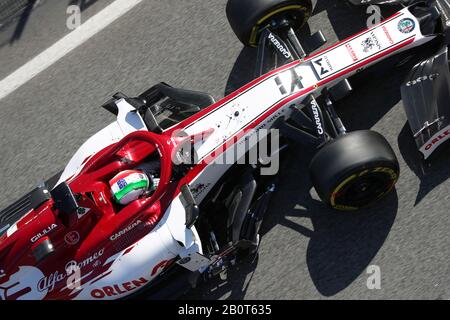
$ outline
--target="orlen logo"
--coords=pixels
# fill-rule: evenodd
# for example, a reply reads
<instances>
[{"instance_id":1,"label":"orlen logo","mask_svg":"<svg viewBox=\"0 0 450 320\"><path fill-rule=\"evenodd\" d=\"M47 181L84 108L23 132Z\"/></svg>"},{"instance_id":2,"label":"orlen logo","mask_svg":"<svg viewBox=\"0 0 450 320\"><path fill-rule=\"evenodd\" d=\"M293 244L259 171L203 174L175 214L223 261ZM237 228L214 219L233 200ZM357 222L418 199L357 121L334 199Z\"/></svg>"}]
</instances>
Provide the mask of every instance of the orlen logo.
<instances>
[{"instance_id":1,"label":"orlen logo","mask_svg":"<svg viewBox=\"0 0 450 320\"><path fill-rule=\"evenodd\" d=\"M429 157L437 147L450 138L450 126L449 126L444 129L438 133L426 144L422 147L420 151L424 154L425 158L425 159Z\"/></svg>"},{"instance_id":2,"label":"orlen logo","mask_svg":"<svg viewBox=\"0 0 450 320\"><path fill-rule=\"evenodd\" d=\"M105 286L101 288L95 289L91 291L91 296L97 299L101 299L109 297L120 296L133 291L145 285L150 281L145 278L141 276L141 278L127 282L119 284L114 284L110 286Z\"/></svg>"},{"instance_id":3,"label":"orlen logo","mask_svg":"<svg viewBox=\"0 0 450 320\"><path fill-rule=\"evenodd\" d=\"M429 150L434 146L437 144L438 144L448 136L450 135L450 130L447 130L442 134L438 136L438 137L434 139L427 145L426 144L425 150Z\"/></svg>"}]
</instances>

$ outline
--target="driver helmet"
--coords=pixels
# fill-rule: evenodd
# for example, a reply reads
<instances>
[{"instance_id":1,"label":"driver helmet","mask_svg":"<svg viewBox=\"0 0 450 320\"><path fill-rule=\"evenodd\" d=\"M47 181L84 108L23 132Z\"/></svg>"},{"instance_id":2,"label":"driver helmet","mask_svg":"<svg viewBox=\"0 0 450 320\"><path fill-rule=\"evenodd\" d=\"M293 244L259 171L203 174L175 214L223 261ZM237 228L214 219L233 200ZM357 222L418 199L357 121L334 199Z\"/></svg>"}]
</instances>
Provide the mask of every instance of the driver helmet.
<instances>
[{"instance_id":1,"label":"driver helmet","mask_svg":"<svg viewBox=\"0 0 450 320\"><path fill-rule=\"evenodd\" d=\"M143 171L137 170L127 170L119 173L109 182L113 198L116 202L122 205L126 205L138 199L142 196L148 191L150 187L153 187L153 181L152 177L147 176Z\"/></svg>"}]
</instances>

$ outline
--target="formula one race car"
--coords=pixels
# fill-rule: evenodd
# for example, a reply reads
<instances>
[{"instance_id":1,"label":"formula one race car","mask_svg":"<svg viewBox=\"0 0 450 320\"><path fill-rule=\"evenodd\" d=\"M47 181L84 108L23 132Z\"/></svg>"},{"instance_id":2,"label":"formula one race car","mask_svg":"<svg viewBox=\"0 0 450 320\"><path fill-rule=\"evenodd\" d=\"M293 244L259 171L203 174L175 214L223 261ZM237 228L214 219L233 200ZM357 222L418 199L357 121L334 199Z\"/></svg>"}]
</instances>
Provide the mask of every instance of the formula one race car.
<instances>
[{"instance_id":1,"label":"formula one race car","mask_svg":"<svg viewBox=\"0 0 450 320\"><path fill-rule=\"evenodd\" d=\"M50 179L0 213L0 299L115 299L144 294L149 298L175 298L202 280L221 275L243 254L256 252L259 244L259 229L276 186L276 173L270 170L271 163L292 141L315 153L310 167L312 184L324 203L338 210L355 210L379 200L392 190L399 176L399 165L395 154L383 136L373 131L347 132L334 107L334 102L352 91L348 78L386 58L433 41L446 44L449 10L446 1L421 2L403 9L376 26L312 55L307 55L326 42L321 31L300 42L296 31L304 25L312 11L311 0L228 0L227 15L235 34L246 45L258 47L256 79L217 103L209 94L174 88L162 82L135 98L119 93L102 106L117 116L117 120L88 140L75 154L62 173ZM448 101L447 48L445 44L436 55L415 67L403 88L409 117L417 142L426 157L448 137L448 112L443 103ZM265 157L258 152L254 162L249 159L270 140Z\"/></svg>"}]
</instances>

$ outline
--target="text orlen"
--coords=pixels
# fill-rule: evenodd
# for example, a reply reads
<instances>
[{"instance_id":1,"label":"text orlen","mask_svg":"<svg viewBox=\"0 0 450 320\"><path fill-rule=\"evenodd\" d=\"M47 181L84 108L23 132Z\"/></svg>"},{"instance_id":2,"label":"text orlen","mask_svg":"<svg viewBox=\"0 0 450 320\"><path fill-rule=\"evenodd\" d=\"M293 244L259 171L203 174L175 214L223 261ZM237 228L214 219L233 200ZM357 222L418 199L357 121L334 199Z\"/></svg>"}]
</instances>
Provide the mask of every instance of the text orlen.
<instances>
[{"instance_id":1,"label":"text orlen","mask_svg":"<svg viewBox=\"0 0 450 320\"><path fill-rule=\"evenodd\" d=\"M429 143L425 146L425 150L429 150L435 146L440 144L442 142L448 138L450 138L450 129L448 129L441 134L436 137L437 138L432 139L430 143Z\"/></svg>"},{"instance_id":2,"label":"text orlen","mask_svg":"<svg viewBox=\"0 0 450 320\"><path fill-rule=\"evenodd\" d=\"M91 291L91 295L93 298L100 299L107 297L111 297L125 294L139 288L143 286L149 282L146 278L142 277L137 280L134 280L120 284L116 284L111 286L105 286L101 288L95 289Z\"/></svg>"},{"instance_id":3,"label":"text orlen","mask_svg":"<svg viewBox=\"0 0 450 320\"><path fill-rule=\"evenodd\" d=\"M442 144L449 139L450 139L450 125L447 126L433 136L431 139L420 148L420 152L424 155L425 159L426 159L431 156L432 153Z\"/></svg>"}]
</instances>

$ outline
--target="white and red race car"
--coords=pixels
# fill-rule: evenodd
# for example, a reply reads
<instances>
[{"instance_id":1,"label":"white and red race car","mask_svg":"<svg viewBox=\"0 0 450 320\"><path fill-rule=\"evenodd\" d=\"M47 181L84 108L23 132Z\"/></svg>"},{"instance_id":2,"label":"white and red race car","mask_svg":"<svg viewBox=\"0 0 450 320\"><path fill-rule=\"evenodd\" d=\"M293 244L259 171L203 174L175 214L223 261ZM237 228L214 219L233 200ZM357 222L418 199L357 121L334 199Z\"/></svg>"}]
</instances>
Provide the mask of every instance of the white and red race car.
<instances>
[{"instance_id":1,"label":"white and red race car","mask_svg":"<svg viewBox=\"0 0 450 320\"><path fill-rule=\"evenodd\" d=\"M217 102L208 94L175 88L162 83L133 98L118 94L102 107L117 115L117 120L90 138L75 154L62 173L47 181L0 213L0 299L116 299L142 294L152 298L174 298L200 280L226 272L240 254L257 251L259 240L258 231L272 195L276 190L276 174L264 175L271 162L292 140L315 153L310 166L312 184L324 203L340 210L354 210L377 201L393 189L399 176L399 165L393 150L381 135L372 131L347 132L332 103L352 90L347 78L386 58L433 41L445 42L447 14L441 0L430 4L420 3L404 8L378 25L312 55L307 54L325 42L320 32L300 42L295 31L305 23L312 11L311 0L229 0L227 10L229 21L238 38L246 45L258 46L257 79ZM119 173L150 165L158 182L156 189L125 205L118 204L113 199L109 181ZM433 121L424 120L416 135L425 156L435 150L448 137L442 134L444 119ZM409 79L405 85L405 97L418 82L435 81L446 76L442 70L429 75ZM241 161L268 140L276 141L269 146L268 160ZM412 128L423 119L413 116ZM411 101L412 108L427 108ZM446 57L446 47L438 53Z\"/></svg>"}]
</instances>

